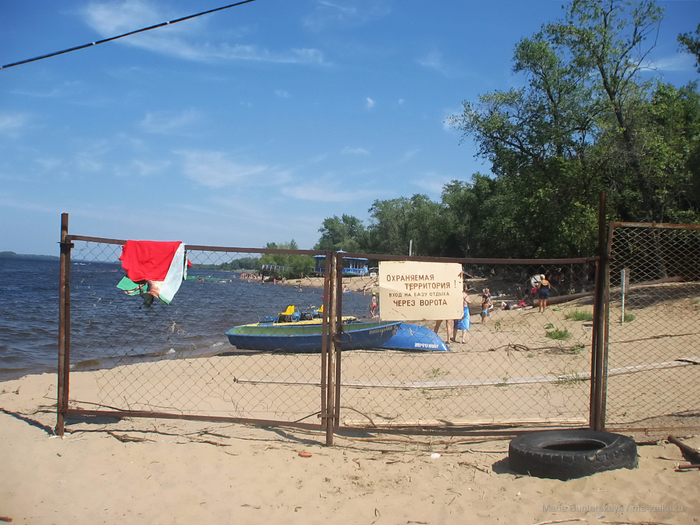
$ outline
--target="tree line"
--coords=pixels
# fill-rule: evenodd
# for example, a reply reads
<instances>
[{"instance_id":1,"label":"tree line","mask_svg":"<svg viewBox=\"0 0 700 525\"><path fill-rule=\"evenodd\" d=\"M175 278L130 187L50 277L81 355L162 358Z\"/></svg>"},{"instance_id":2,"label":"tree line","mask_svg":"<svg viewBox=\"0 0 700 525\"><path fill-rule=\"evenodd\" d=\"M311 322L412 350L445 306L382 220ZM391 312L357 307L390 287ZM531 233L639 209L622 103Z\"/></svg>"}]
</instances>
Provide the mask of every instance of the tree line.
<instances>
[{"instance_id":1,"label":"tree line","mask_svg":"<svg viewBox=\"0 0 700 525\"><path fill-rule=\"evenodd\" d=\"M663 10L650 0L574 0L567 6L564 19L544 25L539 32L518 42L514 50L513 73L525 79L522 87L482 94L476 102L464 102L462 112L449 118L449 124L462 133L462 140L475 140L479 156L492 162L492 175L473 174L469 182L454 180L444 186L439 203L419 194L388 200L375 200L370 209L369 225L348 214L324 219L316 249L406 255L411 245L413 255L456 257L574 257L595 255L597 244L598 203L600 191L607 191L607 219L611 221L700 223L700 96L696 82L681 87L641 77L663 18ZM696 31L678 36L681 49L695 56L700 73L700 24Z\"/></svg>"}]
</instances>

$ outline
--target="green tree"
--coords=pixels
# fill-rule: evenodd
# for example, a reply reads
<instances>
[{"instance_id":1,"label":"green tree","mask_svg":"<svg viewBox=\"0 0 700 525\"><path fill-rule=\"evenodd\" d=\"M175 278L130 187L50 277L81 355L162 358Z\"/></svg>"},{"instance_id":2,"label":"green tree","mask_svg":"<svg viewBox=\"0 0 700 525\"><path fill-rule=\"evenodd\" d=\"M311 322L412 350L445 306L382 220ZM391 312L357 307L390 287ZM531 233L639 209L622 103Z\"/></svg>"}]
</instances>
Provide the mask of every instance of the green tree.
<instances>
[{"instance_id":1,"label":"green tree","mask_svg":"<svg viewBox=\"0 0 700 525\"><path fill-rule=\"evenodd\" d=\"M369 238L369 251L375 253L398 254L407 255L409 248L409 237L408 198L401 198L381 201L377 199L370 208L370 224L368 228Z\"/></svg>"},{"instance_id":2,"label":"green tree","mask_svg":"<svg viewBox=\"0 0 700 525\"><path fill-rule=\"evenodd\" d=\"M488 196L479 197L481 212L477 227L472 227L472 252L474 256L493 256L516 257L543 255L571 256L580 254L581 246L589 246L596 235L589 222L591 195L599 186L584 167L599 107L591 97L591 87L587 85L581 69L565 61L543 31L530 39L522 39L515 48L514 71L526 75L527 87L482 95L478 104L464 103L464 112L449 119L451 124L477 141L480 154L491 161L497 180L489 189ZM572 226L579 220L583 217L587 220L581 228Z\"/></svg>"},{"instance_id":3,"label":"green tree","mask_svg":"<svg viewBox=\"0 0 700 525\"><path fill-rule=\"evenodd\" d=\"M264 249L277 250L281 251L278 253L265 253L260 258L260 268L264 265L272 265L282 267L282 269L272 271L272 273L281 277L292 278L297 278L304 274L309 274L314 267L314 261L313 257L309 255L288 253L289 251L298 250L298 244L293 240L290 242L277 245L276 243L267 243Z\"/></svg>"},{"instance_id":4,"label":"green tree","mask_svg":"<svg viewBox=\"0 0 700 525\"><path fill-rule=\"evenodd\" d=\"M616 150L609 149L625 171L633 176L630 181L638 191L642 201L643 215L637 218L645 220L663 220L660 203L656 200L654 187L642 166L642 158L636 134L636 109L645 98L645 89L637 80L638 74L654 44L646 44L647 38L656 36L662 17L662 11L653 0L574 0L569 9L565 21L548 25L546 29L552 42L571 57L571 62L595 80L595 95L601 106L599 125L610 143L616 145Z\"/></svg>"},{"instance_id":5,"label":"green tree","mask_svg":"<svg viewBox=\"0 0 700 525\"><path fill-rule=\"evenodd\" d=\"M405 197L382 201L376 200L370 209L370 224L368 228L369 240L369 251L377 253L408 255L412 247L412 255L431 256L437 256L441 255L443 244L442 240L447 234L447 226L442 219L442 205L431 200L425 195L416 194L409 198Z\"/></svg>"},{"instance_id":6,"label":"green tree","mask_svg":"<svg viewBox=\"0 0 700 525\"><path fill-rule=\"evenodd\" d=\"M658 179L653 176L643 146L648 137L645 131L643 109L651 94L650 87L638 81L638 74L652 46L645 41L656 34L661 20L661 11L652 1L600 0L574 0L568 7L565 20L545 25L540 32L519 42L514 52L514 72L524 74L527 80L526 87L481 95L478 104L465 103L463 113L452 117L451 124L476 141L481 155L491 160L497 180L492 196L481 203L492 213L481 222L480 231L496 242L495 251L517 254L556 256L588 255L595 245L598 192L606 187L616 189L622 194L620 211L630 220L663 220L667 209L659 192Z\"/></svg>"},{"instance_id":7,"label":"green tree","mask_svg":"<svg viewBox=\"0 0 700 525\"><path fill-rule=\"evenodd\" d=\"M683 33L678 36L678 41L685 50L696 57L696 66L699 73L700 71L700 25L699 23L694 33Z\"/></svg>"},{"instance_id":8,"label":"green tree","mask_svg":"<svg viewBox=\"0 0 700 525\"><path fill-rule=\"evenodd\" d=\"M364 251L367 247L367 233L361 220L353 216L343 214L341 218L335 216L324 220L322 228L319 229L322 235L318 243L316 244L315 249L320 250L355 252Z\"/></svg>"}]
</instances>

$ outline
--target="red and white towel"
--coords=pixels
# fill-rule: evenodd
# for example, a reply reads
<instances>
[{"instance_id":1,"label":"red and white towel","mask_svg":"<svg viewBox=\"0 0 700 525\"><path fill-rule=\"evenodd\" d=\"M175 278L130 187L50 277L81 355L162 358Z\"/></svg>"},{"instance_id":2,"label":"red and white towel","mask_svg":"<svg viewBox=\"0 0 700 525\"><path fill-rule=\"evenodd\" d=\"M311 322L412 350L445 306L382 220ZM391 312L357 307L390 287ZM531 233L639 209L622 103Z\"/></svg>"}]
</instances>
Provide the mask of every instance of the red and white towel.
<instances>
[{"instance_id":1,"label":"red and white towel","mask_svg":"<svg viewBox=\"0 0 700 525\"><path fill-rule=\"evenodd\" d=\"M136 283L144 281L148 283L148 293L159 298L168 305L186 277L185 258L185 244L179 241L169 242L128 240L123 247L121 256L122 266L127 273L127 277Z\"/></svg>"}]
</instances>

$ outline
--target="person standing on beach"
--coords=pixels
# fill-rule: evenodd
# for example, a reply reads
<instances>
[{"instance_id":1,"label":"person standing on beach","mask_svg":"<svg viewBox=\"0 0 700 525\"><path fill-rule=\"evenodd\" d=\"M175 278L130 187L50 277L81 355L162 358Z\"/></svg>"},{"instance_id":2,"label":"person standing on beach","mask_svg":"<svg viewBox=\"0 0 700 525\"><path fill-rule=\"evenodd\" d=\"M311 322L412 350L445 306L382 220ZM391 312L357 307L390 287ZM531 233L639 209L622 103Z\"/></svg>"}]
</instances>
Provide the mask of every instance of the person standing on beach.
<instances>
[{"instance_id":1,"label":"person standing on beach","mask_svg":"<svg viewBox=\"0 0 700 525\"><path fill-rule=\"evenodd\" d=\"M469 309L470 299L468 293L468 289L466 284L463 289L463 315L462 319L455 321L454 339L456 342L457 333L458 329L462 331L461 338L461 343L466 343L466 335L470 327L470 314Z\"/></svg>"},{"instance_id":2,"label":"person standing on beach","mask_svg":"<svg viewBox=\"0 0 700 525\"><path fill-rule=\"evenodd\" d=\"M483 291L481 309L480 317L481 315L482 324L486 324L486 319L489 315L489 311L492 306L492 302L490 296L490 290L486 287Z\"/></svg>"},{"instance_id":3,"label":"person standing on beach","mask_svg":"<svg viewBox=\"0 0 700 525\"><path fill-rule=\"evenodd\" d=\"M537 286L537 290L540 301L539 302L539 312L543 313L547 307L547 303L549 296L551 285L544 274L540 275L540 280Z\"/></svg>"},{"instance_id":4,"label":"person standing on beach","mask_svg":"<svg viewBox=\"0 0 700 525\"><path fill-rule=\"evenodd\" d=\"M376 293L372 293L372 298L370 306L370 313L373 318L378 316L377 311L378 306L377 297Z\"/></svg>"},{"instance_id":5,"label":"person standing on beach","mask_svg":"<svg viewBox=\"0 0 700 525\"><path fill-rule=\"evenodd\" d=\"M446 341L454 341L453 336L454 327L455 321L453 320L447 320L445 321L447 332L447 337ZM435 326L433 331L438 334L440 326L442 325L443 320L436 320Z\"/></svg>"}]
</instances>

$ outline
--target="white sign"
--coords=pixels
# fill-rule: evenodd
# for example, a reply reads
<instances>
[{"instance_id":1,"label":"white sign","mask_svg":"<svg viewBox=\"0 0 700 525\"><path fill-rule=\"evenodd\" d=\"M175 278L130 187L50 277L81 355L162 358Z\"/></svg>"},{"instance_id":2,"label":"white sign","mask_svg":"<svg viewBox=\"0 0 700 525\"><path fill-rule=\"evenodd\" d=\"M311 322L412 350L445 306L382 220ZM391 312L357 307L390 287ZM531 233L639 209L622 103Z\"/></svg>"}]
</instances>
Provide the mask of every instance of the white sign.
<instances>
[{"instance_id":1,"label":"white sign","mask_svg":"<svg viewBox=\"0 0 700 525\"><path fill-rule=\"evenodd\" d=\"M621 270L621 279L622 293L624 294L628 292L629 290L629 284L630 272L628 268L626 268Z\"/></svg>"},{"instance_id":2,"label":"white sign","mask_svg":"<svg viewBox=\"0 0 700 525\"><path fill-rule=\"evenodd\" d=\"M463 287L462 268L460 263L443 263L404 261L379 261L379 303L380 319L385 320L443 320L460 319L463 315L463 300L462 291Z\"/></svg>"}]
</instances>

